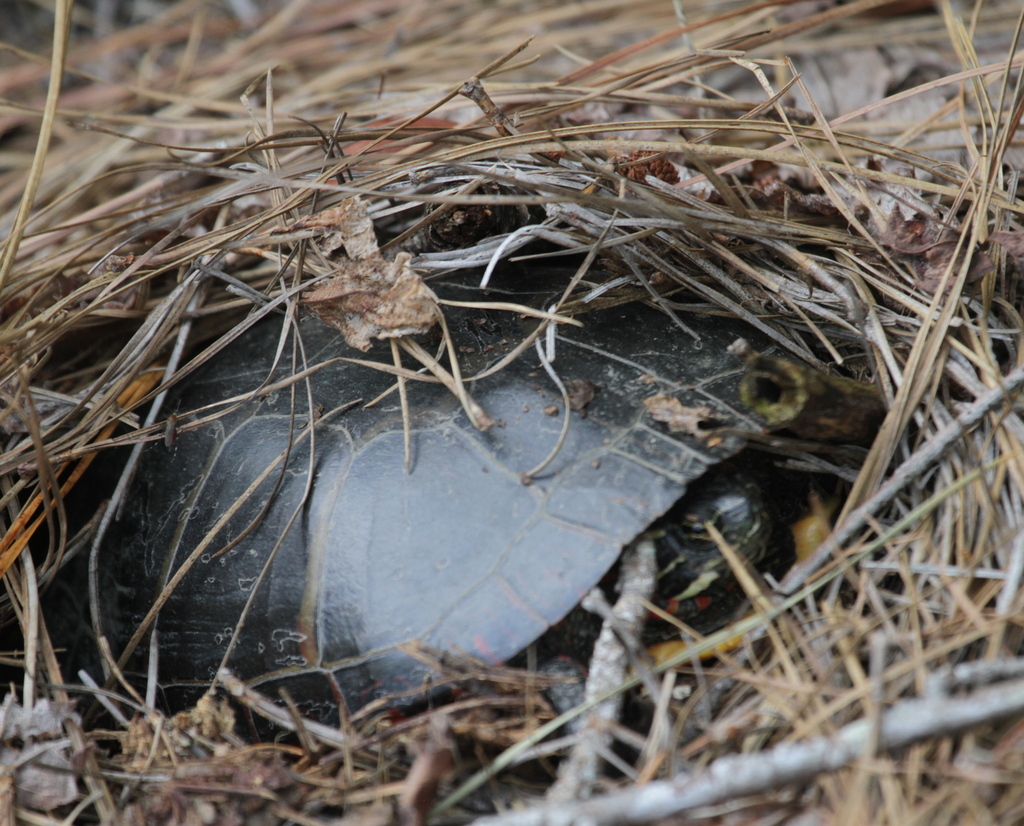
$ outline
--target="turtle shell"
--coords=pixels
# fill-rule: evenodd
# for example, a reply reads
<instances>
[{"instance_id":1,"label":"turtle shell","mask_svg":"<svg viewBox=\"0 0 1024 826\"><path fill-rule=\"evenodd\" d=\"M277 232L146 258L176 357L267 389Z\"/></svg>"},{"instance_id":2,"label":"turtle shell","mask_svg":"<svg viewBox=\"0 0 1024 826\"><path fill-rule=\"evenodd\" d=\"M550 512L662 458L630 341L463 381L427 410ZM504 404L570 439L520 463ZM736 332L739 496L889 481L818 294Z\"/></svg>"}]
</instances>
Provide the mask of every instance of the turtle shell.
<instances>
[{"instance_id":1,"label":"turtle shell","mask_svg":"<svg viewBox=\"0 0 1024 826\"><path fill-rule=\"evenodd\" d=\"M645 413L644 398L669 393L688 406L709 406L723 423L738 421L735 387L741 366L725 350L738 335L751 336L750 328L716 318L686 318L701 336L697 342L661 311L634 304L582 315L583 328L559 326L554 367L563 381L582 379L597 390L584 411L568 411L532 346L509 365L468 385L473 397L497 423L485 433L472 427L455 396L436 383L409 381L412 471L405 471L401 403L390 374L338 359L355 356L336 331L309 317L283 336L281 322L259 324L196 373L168 402L180 422L176 441L147 445L123 508L100 550L101 626L119 654L160 593L172 585L157 619L160 682L171 707L183 704L207 687L222 664L273 697L283 685L306 714L335 720L339 705L352 711L378 697L421 687L430 669L398 647L418 643L499 663L514 656L565 615L614 563L623 547L663 514L705 470L743 447L736 436L706 441L669 432ZM523 339L526 323L509 313L467 312L452 327L469 360L496 362ZM189 430L195 411L225 401L235 399L215 420ZM552 463L530 480L522 478L556 447L567 415L571 418L565 439ZM293 353L301 353L312 371L293 384ZM382 348L379 361L391 362L390 349ZM135 669L146 670L136 651Z\"/></svg>"}]
</instances>

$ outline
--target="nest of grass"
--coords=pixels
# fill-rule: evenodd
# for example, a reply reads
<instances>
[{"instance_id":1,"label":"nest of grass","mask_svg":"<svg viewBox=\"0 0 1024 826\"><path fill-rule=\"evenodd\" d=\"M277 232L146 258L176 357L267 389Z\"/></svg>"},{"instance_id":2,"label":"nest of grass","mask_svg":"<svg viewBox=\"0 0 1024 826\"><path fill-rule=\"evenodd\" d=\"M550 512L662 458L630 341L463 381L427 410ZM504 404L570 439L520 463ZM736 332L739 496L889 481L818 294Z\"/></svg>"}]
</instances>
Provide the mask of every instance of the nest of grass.
<instances>
[{"instance_id":1,"label":"nest of grass","mask_svg":"<svg viewBox=\"0 0 1024 826\"><path fill-rule=\"evenodd\" d=\"M3 619L18 633L3 659L12 671L0 721L0 816L27 821L327 823L345 814L365 822L435 822L513 806L488 822L645 822L669 816L854 823L1020 822L1022 786L1024 490L1020 276L1024 264L1017 129L1024 108L1017 3L994 2L959 11L944 3L690 4L685 20L667 3L606 4L311 2L260 8L240 0L225 11L187 0L137 20L58 2L56 23L26 14L21 44L52 23L54 47L5 45L0 64L0 220L6 236L0 259ZM686 664L659 689L654 728L645 740L606 721L573 738L582 757L554 788L536 682L501 672L505 691L394 724L381 719L336 730L300 722L225 675L223 683L247 709L275 714L299 733L291 745L247 744L231 732L230 711L214 700L168 721L150 708L108 731L81 723L86 702L110 696L132 708L128 685L69 688L39 597L69 558L88 552L101 520L75 525L61 504L101 449L164 438L170 426L151 403L263 312L290 307L337 274L331 251L349 246L361 225L343 214L356 203L389 241L364 255L417 290L450 273L536 252L569 252L579 277L553 314L566 318L604 302L643 299L680 312L735 316L762 330L790 358L875 382L889 411L859 466L832 465L851 485L830 537L774 589L752 581L756 614L687 651ZM346 305L352 338L415 331L417 321L384 301L395 280L375 284L374 323ZM701 666L690 655L741 631L742 647ZM632 749L628 764L609 751L612 738ZM607 757L621 776L611 780L598 765ZM414 334L394 339L416 356ZM672 681L692 687L682 700Z\"/></svg>"}]
</instances>

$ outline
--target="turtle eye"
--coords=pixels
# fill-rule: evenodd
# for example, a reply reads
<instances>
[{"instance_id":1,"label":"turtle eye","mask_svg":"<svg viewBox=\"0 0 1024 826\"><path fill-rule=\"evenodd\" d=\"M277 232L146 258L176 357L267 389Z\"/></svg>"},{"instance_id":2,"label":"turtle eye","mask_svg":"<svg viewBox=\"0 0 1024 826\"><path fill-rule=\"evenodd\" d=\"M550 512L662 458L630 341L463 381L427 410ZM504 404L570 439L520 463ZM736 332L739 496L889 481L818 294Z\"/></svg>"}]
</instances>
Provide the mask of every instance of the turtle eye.
<instances>
[{"instance_id":1,"label":"turtle eye","mask_svg":"<svg viewBox=\"0 0 1024 826\"><path fill-rule=\"evenodd\" d=\"M707 526L708 522L691 517L687 517L683 521L679 523L679 536L682 542L697 543L702 543L712 541L712 538Z\"/></svg>"}]
</instances>

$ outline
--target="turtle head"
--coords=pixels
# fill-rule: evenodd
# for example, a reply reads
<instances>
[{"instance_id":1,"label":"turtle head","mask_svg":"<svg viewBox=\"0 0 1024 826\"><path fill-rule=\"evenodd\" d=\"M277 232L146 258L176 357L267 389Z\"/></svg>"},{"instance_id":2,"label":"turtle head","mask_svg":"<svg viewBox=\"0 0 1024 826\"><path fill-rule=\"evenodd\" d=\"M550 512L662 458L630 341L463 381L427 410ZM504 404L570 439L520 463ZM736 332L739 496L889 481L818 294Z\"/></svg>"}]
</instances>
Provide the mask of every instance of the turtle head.
<instances>
[{"instance_id":1,"label":"turtle head","mask_svg":"<svg viewBox=\"0 0 1024 826\"><path fill-rule=\"evenodd\" d=\"M729 573L729 567L708 525L712 525L728 545L751 563L757 563L766 555L773 530L772 519L760 487L752 476L735 467L714 469L695 483L693 488L649 531L657 547L658 579L657 593L662 600L684 601L704 592L716 579Z\"/></svg>"}]
</instances>

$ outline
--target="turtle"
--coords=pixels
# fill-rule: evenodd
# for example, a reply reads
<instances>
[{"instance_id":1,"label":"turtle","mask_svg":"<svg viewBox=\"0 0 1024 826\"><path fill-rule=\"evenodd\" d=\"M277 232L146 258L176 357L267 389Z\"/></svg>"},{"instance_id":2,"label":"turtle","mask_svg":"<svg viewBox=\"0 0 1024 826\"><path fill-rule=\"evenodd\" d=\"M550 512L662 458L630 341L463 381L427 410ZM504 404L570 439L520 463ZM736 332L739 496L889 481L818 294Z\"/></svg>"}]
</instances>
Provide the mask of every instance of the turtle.
<instances>
[{"instance_id":1,"label":"turtle","mask_svg":"<svg viewBox=\"0 0 1024 826\"><path fill-rule=\"evenodd\" d=\"M406 412L391 373L365 366L366 360L393 361L388 346L364 356L346 347L338 332L312 316L284 325L276 319L257 324L173 391L168 401L175 437L146 445L126 496L99 549L94 623L119 656L155 604L161 690L168 707L183 708L208 689L222 665L272 698L284 686L302 714L331 722L383 697L417 695L433 675L430 667L407 651L407 643L471 655L491 663L505 663L556 624L608 573L625 546L654 525L717 467L746 446L736 427L676 434L649 416L644 399L667 394L717 424L756 426L737 402L740 363L726 349L739 336L764 344L750 326L720 317L687 316L685 327L662 308L635 301L579 314L579 325L553 325L553 373L591 400L567 405L535 346L519 347L538 321L510 312L474 308L449 312L448 326L461 354L469 391L494 424L477 429L457 396L438 383L408 381ZM699 551L666 551L677 597L725 566L713 544ZM703 506L732 512L742 532L760 523L758 493L737 499L735 483ZM126 663L143 674L144 639ZM523 351L499 369L489 369L518 349Z\"/></svg>"}]
</instances>

